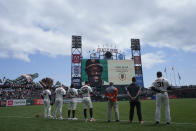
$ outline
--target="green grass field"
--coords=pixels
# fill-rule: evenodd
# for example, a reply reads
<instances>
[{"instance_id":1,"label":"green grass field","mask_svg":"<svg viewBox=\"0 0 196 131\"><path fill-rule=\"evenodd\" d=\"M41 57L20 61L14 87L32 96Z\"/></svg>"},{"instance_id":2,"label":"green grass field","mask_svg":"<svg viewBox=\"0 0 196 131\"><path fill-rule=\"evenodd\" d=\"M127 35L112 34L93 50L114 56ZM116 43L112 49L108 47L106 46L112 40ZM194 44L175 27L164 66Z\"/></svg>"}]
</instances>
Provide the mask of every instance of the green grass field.
<instances>
[{"instance_id":1,"label":"green grass field","mask_svg":"<svg viewBox=\"0 0 196 131\"><path fill-rule=\"evenodd\" d=\"M154 125L155 111L155 101L153 100L142 101L142 111L144 122L142 125L138 124L136 111L134 117L134 123L130 124L128 120L129 112L129 105L128 101L123 101L119 102L120 119L119 123L115 122L107 123L107 102L99 102L93 103L94 109L94 118L98 120L95 122L89 122L85 123L83 116L83 106L80 102L77 107L76 117L80 119L76 121L65 120L59 121L61 120L43 119L43 106L29 106L7 107L0 107L0 131L64 131L107 131L125 131L132 130L150 131L154 130L181 131L196 131L196 99L174 99L170 100L170 104L172 123L168 126L165 125L165 118L164 111L162 111L162 120L159 126ZM63 117L67 119L67 103L63 107ZM38 119L34 116L38 113L41 115ZM114 112L113 114L113 121L114 119Z\"/></svg>"}]
</instances>

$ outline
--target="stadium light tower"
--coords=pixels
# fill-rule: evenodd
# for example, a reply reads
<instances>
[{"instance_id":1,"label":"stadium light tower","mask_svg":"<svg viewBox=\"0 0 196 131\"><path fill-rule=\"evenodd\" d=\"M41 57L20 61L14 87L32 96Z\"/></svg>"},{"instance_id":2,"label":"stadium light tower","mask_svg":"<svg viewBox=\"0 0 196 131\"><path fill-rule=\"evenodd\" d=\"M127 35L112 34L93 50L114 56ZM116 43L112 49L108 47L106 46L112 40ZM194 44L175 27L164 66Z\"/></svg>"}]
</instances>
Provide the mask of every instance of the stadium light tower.
<instances>
[{"instance_id":1,"label":"stadium light tower","mask_svg":"<svg viewBox=\"0 0 196 131\"><path fill-rule=\"evenodd\" d=\"M78 88L81 86L81 66L82 50L82 38L81 36L77 36L73 35L72 38L72 46L71 51L72 55L71 62L71 81L77 89Z\"/></svg>"},{"instance_id":2,"label":"stadium light tower","mask_svg":"<svg viewBox=\"0 0 196 131\"><path fill-rule=\"evenodd\" d=\"M132 59L134 60L135 74L136 78L136 82L142 87L144 87L143 77L142 66L141 55L140 40L138 39L131 39L131 45Z\"/></svg>"}]
</instances>

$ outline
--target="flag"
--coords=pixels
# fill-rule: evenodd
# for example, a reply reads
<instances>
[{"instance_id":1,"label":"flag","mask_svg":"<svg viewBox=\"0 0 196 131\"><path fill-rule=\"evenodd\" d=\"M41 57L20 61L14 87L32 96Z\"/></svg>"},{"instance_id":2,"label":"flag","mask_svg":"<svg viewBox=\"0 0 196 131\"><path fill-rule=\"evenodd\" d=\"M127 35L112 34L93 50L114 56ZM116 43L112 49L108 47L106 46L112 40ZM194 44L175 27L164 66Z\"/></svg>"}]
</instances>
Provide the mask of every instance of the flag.
<instances>
[{"instance_id":1,"label":"flag","mask_svg":"<svg viewBox=\"0 0 196 131\"><path fill-rule=\"evenodd\" d=\"M165 66L164 72L166 73L167 71Z\"/></svg>"},{"instance_id":2,"label":"flag","mask_svg":"<svg viewBox=\"0 0 196 131\"><path fill-rule=\"evenodd\" d=\"M6 81L6 77L3 77L2 81L5 82Z\"/></svg>"},{"instance_id":3,"label":"flag","mask_svg":"<svg viewBox=\"0 0 196 131\"><path fill-rule=\"evenodd\" d=\"M179 73L178 72L178 77L180 81L181 79L181 77Z\"/></svg>"}]
</instances>

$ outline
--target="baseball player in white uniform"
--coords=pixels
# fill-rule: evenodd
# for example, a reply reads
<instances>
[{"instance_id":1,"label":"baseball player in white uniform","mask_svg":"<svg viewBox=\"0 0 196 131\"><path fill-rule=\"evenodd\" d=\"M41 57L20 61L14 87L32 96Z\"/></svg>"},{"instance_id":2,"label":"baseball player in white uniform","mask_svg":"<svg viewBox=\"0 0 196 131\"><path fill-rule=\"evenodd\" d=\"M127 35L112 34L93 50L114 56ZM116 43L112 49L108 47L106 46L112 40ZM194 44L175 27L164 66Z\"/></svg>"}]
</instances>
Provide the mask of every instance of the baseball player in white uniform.
<instances>
[{"instance_id":1,"label":"baseball player in white uniform","mask_svg":"<svg viewBox=\"0 0 196 131\"><path fill-rule=\"evenodd\" d=\"M56 88L55 93L56 97L55 98L55 102L54 115L54 119L58 118L56 116L57 111L58 113L58 117L59 115L58 119L61 120L65 119L62 117L62 112L63 102L63 98L66 94L66 92L63 86Z\"/></svg>"},{"instance_id":2,"label":"baseball player in white uniform","mask_svg":"<svg viewBox=\"0 0 196 131\"><path fill-rule=\"evenodd\" d=\"M83 85L80 89L80 92L82 96L83 100L82 101L84 105L84 112L85 122L87 122L88 121L87 116L87 112L86 114L87 108L88 106L90 109L90 121L93 122L96 120L93 118L93 107L90 95L92 92L92 90L90 86L88 85L90 85L88 81L86 81L84 87Z\"/></svg>"},{"instance_id":3,"label":"baseball player in white uniform","mask_svg":"<svg viewBox=\"0 0 196 131\"><path fill-rule=\"evenodd\" d=\"M52 117L51 114L51 104L50 106L51 98L51 92L48 88L47 86L46 88L43 92L42 96L44 100L44 117L47 118L51 118Z\"/></svg>"},{"instance_id":4,"label":"baseball player in white uniform","mask_svg":"<svg viewBox=\"0 0 196 131\"><path fill-rule=\"evenodd\" d=\"M77 105L77 100L76 99L78 95L78 91L75 89L73 84L71 84L71 85L67 92L67 97L70 98L71 98L70 102L68 106L68 120L71 120L70 115L72 110L72 120L77 120L77 118L75 118L75 112Z\"/></svg>"},{"instance_id":5,"label":"baseball player in white uniform","mask_svg":"<svg viewBox=\"0 0 196 131\"><path fill-rule=\"evenodd\" d=\"M151 89L155 91L156 93L156 114L155 112L156 118L156 124L158 125L160 121L161 111L161 105L164 104L165 108L165 114L166 120L166 124L169 125L171 121L170 113L169 100L168 94L167 91L169 89L171 89L171 87L169 83L166 79L162 77L162 72L157 72L157 78L152 84L152 85Z\"/></svg>"}]
</instances>

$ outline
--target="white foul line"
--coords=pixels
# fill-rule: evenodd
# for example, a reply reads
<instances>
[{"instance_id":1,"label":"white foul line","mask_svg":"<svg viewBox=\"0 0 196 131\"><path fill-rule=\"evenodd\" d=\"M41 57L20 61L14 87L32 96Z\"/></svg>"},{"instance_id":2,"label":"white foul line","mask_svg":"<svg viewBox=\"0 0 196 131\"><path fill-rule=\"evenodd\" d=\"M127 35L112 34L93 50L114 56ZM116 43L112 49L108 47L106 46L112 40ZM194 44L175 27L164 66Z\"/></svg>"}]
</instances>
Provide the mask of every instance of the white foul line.
<instances>
[{"instance_id":1,"label":"white foul line","mask_svg":"<svg viewBox=\"0 0 196 131\"><path fill-rule=\"evenodd\" d=\"M20 118L31 119L35 117L30 117L16 116L0 116L0 118ZM172 124L179 125L192 125L196 126L196 123L186 123L188 122L183 123L175 122L171 122L171 126ZM154 121L144 121L144 123L154 123ZM101 119L97 119L95 120L102 121L108 121L105 119L106 120ZM127 120L119 120L125 122L130 122ZM139 122L135 122L133 123L137 123ZM65 118L65 120L66 120L66 119Z\"/></svg>"}]
</instances>

